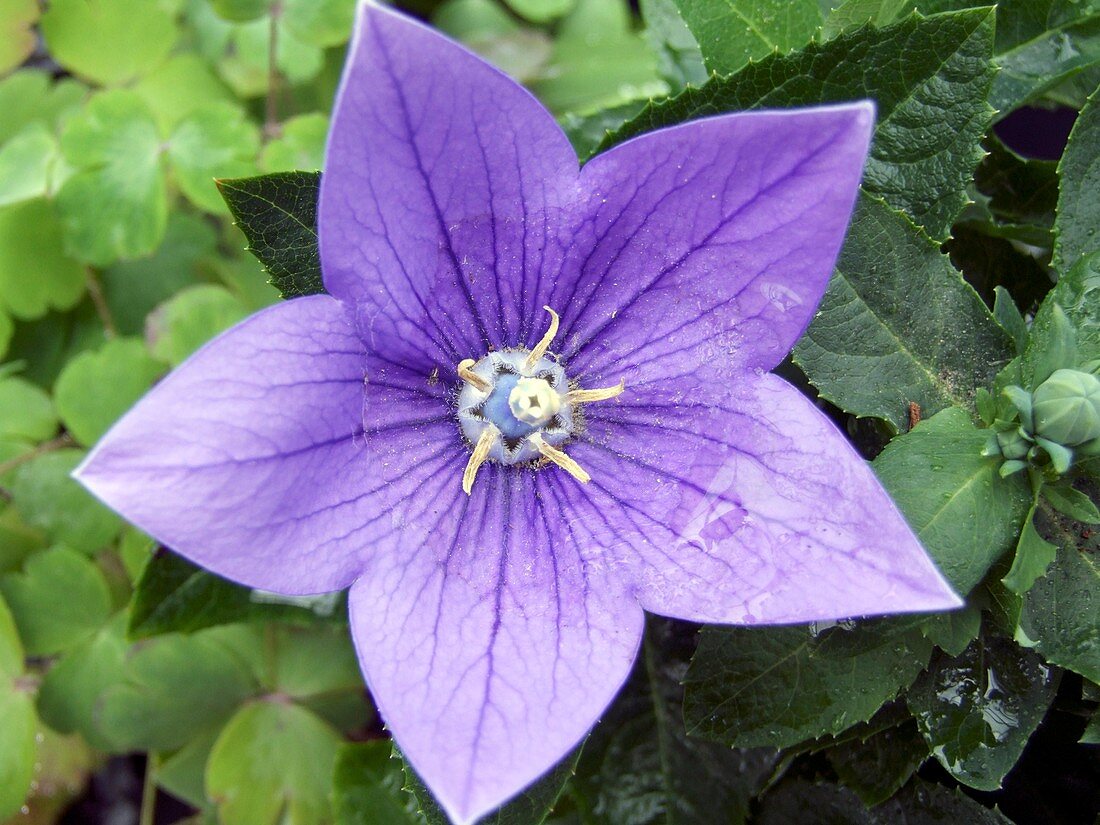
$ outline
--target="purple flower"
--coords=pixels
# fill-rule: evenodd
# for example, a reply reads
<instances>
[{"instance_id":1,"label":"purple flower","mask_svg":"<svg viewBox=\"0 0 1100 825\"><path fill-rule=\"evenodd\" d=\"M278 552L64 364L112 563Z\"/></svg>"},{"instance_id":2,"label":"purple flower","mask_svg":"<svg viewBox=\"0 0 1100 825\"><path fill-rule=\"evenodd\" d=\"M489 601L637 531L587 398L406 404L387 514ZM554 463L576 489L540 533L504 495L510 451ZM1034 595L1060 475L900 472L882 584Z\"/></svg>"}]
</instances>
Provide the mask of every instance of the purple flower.
<instances>
[{"instance_id":1,"label":"purple flower","mask_svg":"<svg viewBox=\"0 0 1100 825\"><path fill-rule=\"evenodd\" d=\"M419 24L369 3L361 11L329 138L318 214L326 295L299 298L262 311L216 339L174 372L114 427L78 472L83 484L141 528L196 562L247 585L290 595L349 587L353 636L371 692L402 750L456 822L470 822L517 793L576 744L610 702L635 661L645 610L699 622L788 623L889 612L945 609L959 604L867 466L812 403L769 371L784 357L808 323L824 291L853 204L873 122L870 103L713 117L642 136L593 159L582 168L554 119L524 90L476 57Z\"/></svg>"}]
</instances>

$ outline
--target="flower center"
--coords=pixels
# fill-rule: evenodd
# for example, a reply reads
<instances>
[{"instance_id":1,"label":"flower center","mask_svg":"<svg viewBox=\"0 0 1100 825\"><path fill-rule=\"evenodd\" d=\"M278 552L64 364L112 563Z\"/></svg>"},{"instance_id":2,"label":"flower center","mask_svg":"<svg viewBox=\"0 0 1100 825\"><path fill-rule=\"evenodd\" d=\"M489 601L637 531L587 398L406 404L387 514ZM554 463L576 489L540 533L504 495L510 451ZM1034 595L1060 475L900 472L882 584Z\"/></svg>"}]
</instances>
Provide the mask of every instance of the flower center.
<instances>
[{"instance_id":1,"label":"flower center","mask_svg":"<svg viewBox=\"0 0 1100 825\"><path fill-rule=\"evenodd\" d=\"M579 465L559 448L574 434L575 414L580 404L613 398L623 392L624 385L594 390L571 388L564 369L547 351L558 330L558 315L546 306L551 316L550 328L531 351L519 348L490 353L478 361L467 359L458 364L457 371L464 384L458 398L459 425L472 450L463 478L463 488L469 494L478 469L485 461L492 460L507 465L526 463L540 464L553 463L584 483L591 478Z\"/></svg>"}]
</instances>

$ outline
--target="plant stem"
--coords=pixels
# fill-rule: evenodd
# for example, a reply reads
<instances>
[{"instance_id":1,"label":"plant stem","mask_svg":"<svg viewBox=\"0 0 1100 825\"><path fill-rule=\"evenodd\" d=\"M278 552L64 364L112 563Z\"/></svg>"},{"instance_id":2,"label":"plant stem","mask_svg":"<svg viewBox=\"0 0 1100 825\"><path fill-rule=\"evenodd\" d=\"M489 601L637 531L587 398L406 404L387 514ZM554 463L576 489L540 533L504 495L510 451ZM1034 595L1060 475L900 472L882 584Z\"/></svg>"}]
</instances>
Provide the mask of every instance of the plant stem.
<instances>
[{"instance_id":1,"label":"plant stem","mask_svg":"<svg viewBox=\"0 0 1100 825\"><path fill-rule=\"evenodd\" d=\"M114 321L97 275L93 269L86 268L86 280L88 292L97 313L104 327L106 338L111 339L117 337L118 331Z\"/></svg>"},{"instance_id":2,"label":"plant stem","mask_svg":"<svg viewBox=\"0 0 1100 825\"><path fill-rule=\"evenodd\" d=\"M75 445L74 439L66 433L50 441L44 442L27 452L0 463L0 476L4 475L10 471L44 454Z\"/></svg>"},{"instance_id":3,"label":"plant stem","mask_svg":"<svg viewBox=\"0 0 1100 825\"><path fill-rule=\"evenodd\" d=\"M269 20L268 61L268 87L265 102L265 119L263 134L265 141L277 137L280 131L277 108L280 76L277 64L278 44L278 21L281 14L281 5L278 1L271 5Z\"/></svg>"},{"instance_id":4,"label":"plant stem","mask_svg":"<svg viewBox=\"0 0 1100 825\"><path fill-rule=\"evenodd\" d=\"M156 788L154 780L155 766L155 757L151 752L147 757L142 794L142 798L139 819L139 825L154 825L156 793Z\"/></svg>"}]
</instances>

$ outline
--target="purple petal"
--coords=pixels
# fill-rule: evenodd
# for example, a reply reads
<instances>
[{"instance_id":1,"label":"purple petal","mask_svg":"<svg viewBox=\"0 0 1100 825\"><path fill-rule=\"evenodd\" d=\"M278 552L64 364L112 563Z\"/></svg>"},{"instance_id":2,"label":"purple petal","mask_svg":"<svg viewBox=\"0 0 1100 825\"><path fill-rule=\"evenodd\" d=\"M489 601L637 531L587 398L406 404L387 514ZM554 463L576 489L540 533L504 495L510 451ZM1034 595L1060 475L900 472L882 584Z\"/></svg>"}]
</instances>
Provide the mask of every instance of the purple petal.
<instances>
[{"instance_id":1,"label":"purple petal","mask_svg":"<svg viewBox=\"0 0 1100 825\"><path fill-rule=\"evenodd\" d=\"M344 306L329 296L313 296L282 303L256 314L212 341L166 378L109 431L78 470L75 476L103 501L158 540L213 571L252 586L285 593L320 593L347 587L359 572L364 545L351 530L357 521L374 514L360 496L378 483L378 471L364 460L362 429L364 354Z\"/></svg>"},{"instance_id":2,"label":"purple petal","mask_svg":"<svg viewBox=\"0 0 1100 825\"><path fill-rule=\"evenodd\" d=\"M556 271L563 244L558 241L561 210L576 199L577 160L566 138L543 107L521 87L476 56L424 26L369 2L362 5L330 132L319 206L320 248L326 287L332 295L359 305L360 322L370 350L426 371L532 338L536 340L544 325L539 295L548 292L547 276Z\"/></svg>"},{"instance_id":3,"label":"purple petal","mask_svg":"<svg viewBox=\"0 0 1100 825\"><path fill-rule=\"evenodd\" d=\"M701 404L685 403L682 382L649 387L637 397L589 406L587 434L567 450L593 477L583 488L557 476L552 480L565 510L564 517L579 530L579 541L608 547L604 562L635 581L643 607L653 612L696 621L740 623L785 623L887 613L949 609L961 604L925 553L871 470L840 433L809 400L774 375L748 373L729 386L724 401Z\"/></svg>"},{"instance_id":4,"label":"purple petal","mask_svg":"<svg viewBox=\"0 0 1100 825\"><path fill-rule=\"evenodd\" d=\"M372 558L350 595L353 634L368 684L383 716L404 753L456 823L469 823L509 799L564 756L594 723L627 677L642 634L643 614L636 601L599 566L584 558L571 525L541 483L552 474L507 471L493 464L482 469L470 498L462 495L455 475L425 510L452 526L436 531L436 541L412 552L380 554Z\"/></svg>"},{"instance_id":5,"label":"purple petal","mask_svg":"<svg viewBox=\"0 0 1100 825\"><path fill-rule=\"evenodd\" d=\"M786 355L809 322L824 291L839 250L857 189L873 123L873 105L861 103L823 108L745 113L701 120L641 136L591 160L582 171L582 187L591 194L588 220L578 229L566 268L579 274L558 284L550 302L561 314L566 344L561 352L573 375L613 383L623 376L628 384L689 367L722 380L743 368L771 369Z\"/></svg>"}]
</instances>

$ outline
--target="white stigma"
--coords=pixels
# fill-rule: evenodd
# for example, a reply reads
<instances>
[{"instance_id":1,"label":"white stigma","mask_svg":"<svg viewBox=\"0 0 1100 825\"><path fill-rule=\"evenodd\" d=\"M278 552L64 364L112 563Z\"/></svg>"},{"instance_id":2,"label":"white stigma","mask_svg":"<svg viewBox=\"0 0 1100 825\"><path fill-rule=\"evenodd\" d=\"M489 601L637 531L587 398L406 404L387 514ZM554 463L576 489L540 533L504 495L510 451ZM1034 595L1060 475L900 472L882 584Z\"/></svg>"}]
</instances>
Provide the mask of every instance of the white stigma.
<instances>
[{"instance_id":1,"label":"white stigma","mask_svg":"<svg viewBox=\"0 0 1100 825\"><path fill-rule=\"evenodd\" d=\"M530 377L522 377L511 391L508 398L509 408L517 420L533 426L539 426L548 422L561 409L561 396L545 379Z\"/></svg>"}]
</instances>

